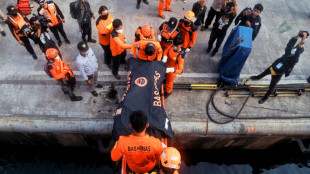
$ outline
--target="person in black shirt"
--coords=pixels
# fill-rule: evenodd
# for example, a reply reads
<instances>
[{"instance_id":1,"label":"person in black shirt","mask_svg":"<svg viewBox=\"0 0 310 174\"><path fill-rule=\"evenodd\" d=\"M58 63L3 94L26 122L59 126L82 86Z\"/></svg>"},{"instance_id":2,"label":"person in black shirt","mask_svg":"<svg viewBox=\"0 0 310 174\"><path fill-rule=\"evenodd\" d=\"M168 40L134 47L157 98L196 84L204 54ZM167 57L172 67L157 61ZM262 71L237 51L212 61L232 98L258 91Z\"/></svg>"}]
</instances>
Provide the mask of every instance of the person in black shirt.
<instances>
[{"instance_id":1,"label":"person in black shirt","mask_svg":"<svg viewBox=\"0 0 310 174\"><path fill-rule=\"evenodd\" d=\"M216 46L213 51L211 55L211 57L215 56L215 55L218 51L226 35L228 29L235 17L237 13L237 7L236 0L230 1L223 0L223 6L221 10L221 14L219 20L215 21L215 22L213 25L212 31L210 37L208 45L207 53L209 53L211 50L213 46L213 43L217 40Z\"/></svg>"},{"instance_id":2,"label":"person in black shirt","mask_svg":"<svg viewBox=\"0 0 310 174\"><path fill-rule=\"evenodd\" d=\"M254 40L259 32L259 31L261 27L261 17L259 16L262 11L263 11L263 7L262 4L256 4L253 10L250 8L246 8L239 14L235 20L235 25L238 25L239 22L239 26L245 26L253 28L253 31L252 40Z\"/></svg>"},{"instance_id":3,"label":"person in black shirt","mask_svg":"<svg viewBox=\"0 0 310 174\"><path fill-rule=\"evenodd\" d=\"M303 47L305 39L309 36L309 33L305 31L299 31L297 36L291 38L287 45L285 50L285 54L281 57L274 61L274 63L263 72L259 75L250 77L251 80L258 80L266 76L267 75L271 74L271 81L269 87L269 89L265 95L258 103L263 104L269 97L274 91L276 84L280 81L281 77L285 74L285 77L288 77L292 71L295 65L298 61L299 60L299 56L303 53L304 49ZM298 40L298 36L302 38L300 43L296 46L295 45Z\"/></svg>"},{"instance_id":4,"label":"person in black shirt","mask_svg":"<svg viewBox=\"0 0 310 174\"><path fill-rule=\"evenodd\" d=\"M206 5L206 3L207 5L206 0L199 0L199 1L193 4L192 11L193 11L195 15L195 19L196 21L194 23L197 29L198 30L200 26L204 27L204 22L205 14L207 9Z\"/></svg>"}]
</instances>

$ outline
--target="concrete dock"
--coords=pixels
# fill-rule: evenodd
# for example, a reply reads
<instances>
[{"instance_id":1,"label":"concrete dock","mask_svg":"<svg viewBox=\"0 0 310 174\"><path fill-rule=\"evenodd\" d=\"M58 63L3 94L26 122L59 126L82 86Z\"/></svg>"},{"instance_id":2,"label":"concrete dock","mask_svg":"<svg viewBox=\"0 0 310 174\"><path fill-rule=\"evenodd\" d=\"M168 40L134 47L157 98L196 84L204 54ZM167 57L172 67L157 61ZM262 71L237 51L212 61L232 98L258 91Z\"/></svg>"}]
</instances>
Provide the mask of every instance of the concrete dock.
<instances>
[{"instance_id":1,"label":"concrete dock","mask_svg":"<svg viewBox=\"0 0 310 174\"><path fill-rule=\"evenodd\" d=\"M64 42L60 49L64 60L70 65L77 76L78 83L75 93L84 97L81 102L70 102L68 97L64 95L59 85L44 72L45 57L37 45L32 43L39 60L33 60L31 56L12 36L6 24L4 26L7 37L0 37L0 143L16 144L82 146L93 146L97 139L108 140L111 134L113 123L113 114L117 106L116 102L105 97L111 83L116 84L119 99L125 90L126 74L124 67L120 68L121 80L116 80L103 62L103 51L98 42L97 30L95 26L95 20L92 21L93 38L97 40L96 44L90 43L89 45L94 51L100 63L99 74L99 81L104 85L104 89L98 89L99 97L93 97L87 90L86 84L82 81L75 64L76 57L78 53L76 45L82 38L76 20L72 19L69 13L69 1L54 0L63 12L66 20L64 27L67 34L72 43L69 45ZM213 123L207 118L206 109L207 102L214 91L206 90L174 90L172 95L166 100L166 111L176 135L173 139L169 140L169 145L184 149L195 148L221 148L230 147L250 149L265 149L277 143L287 141L293 138L310 139L310 93L305 93L298 97L279 97L271 98L262 105L258 104L259 98L250 98L240 116L249 119L238 119L228 124L221 125ZM300 29L309 31L310 19L310 1L306 0L292 1L270 0L237 0L239 14L245 7L253 7L257 3L263 3L264 9L261 14L262 26L258 35L253 44L252 51L242 71L241 78L246 78L264 71L273 61L281 56L289 39L297 34ZM193 4L197 0L188 0L187 4L180 0L173 0L171 5L173 12L164 11L166 20L161 19L157 13L158 0L152 1L147 6L142 2L139 10L135 9L136 0L89 0L92 9L98 18L98 8L102 5L107 6L114 19L118 18L122 20L126 38L128 43L133 43L135 29L140 25L148 24L157 30L161 23L167 20L172 16L181 19L186 11L191 9ZM200 83L215 83L218 76L217 69L221 56L223 44L218 54L214 58L206 53L207 45L211 29L202 32L199 30L196 44L185 57L184 73L176 78L175 84ZM306 80L310 73L310 50L310 42L308 38L304 44L305 50L290 76L281 80L280 84L307 84ZM224 92L220 92L215 98L217 106L226 113L235 115L246 98L226 98ZM5 14L7 5L16 3L16 0L0 1L0 8ZM269 84L270 76L254 83L261 84ZM221 120L221 116L212 109L210 114L215 118ZM292 119L266 119L264 117L288 117ZM209 11L213 0L207 0L207 6ZM33 13L35 13L38 5L32 1L31 3L35 6ZM252 119L254 117L261 117L265 119ZM301 119L293 119L293 117L305 117ZM233 23L228 31L234 27ZM54 35L49 33L55 41Z\"/></svg>"}]
</instances>

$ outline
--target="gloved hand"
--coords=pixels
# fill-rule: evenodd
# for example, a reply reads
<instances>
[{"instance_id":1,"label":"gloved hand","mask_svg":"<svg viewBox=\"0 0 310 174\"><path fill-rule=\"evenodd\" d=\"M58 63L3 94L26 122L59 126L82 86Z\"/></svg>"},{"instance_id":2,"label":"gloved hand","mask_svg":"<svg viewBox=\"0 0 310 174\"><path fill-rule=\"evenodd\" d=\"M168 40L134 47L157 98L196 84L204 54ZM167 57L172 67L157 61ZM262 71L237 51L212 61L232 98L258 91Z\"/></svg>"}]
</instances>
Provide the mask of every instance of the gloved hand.
<instances>
[{"instance_id":1,"label":"gloved hand","mask_svg":"<svg viewBox=\"0 0 310 174\"><path fill-rule=\"evenodd\" d=\"M130 58L134 58L133 54L130 54Z\"/></svg>"},{"instance_id":2,"label":"gloved hand","mask_svg":"<svg viewBox=\"0 0 310 174\"><path fill-rule=\"evenodd\" d=\"M167 62L167 56L163 56L162 62L165 63Z\"/></svg>"},{"instance_id":3,"label":"gloved hand","mask_svg":"<svg viewBox=\"0 0 310 174\"><path fill-rule=\"evenodd\" d=\"M185 52L188 53L186 52L190 52L191 48L189 47L187 48L186 48Z\"/></svg>"},{"instance_id":4,"label":"gloved hand","mask_svg":"<svg viewBox=\"0 0 310 174\"><path fill-rule=\"evenodd\" d=\"M166 73L174 73L175 71L174 67L170 68L168 68L166 69Z\"/></svg>"},{"instance_id":5,"label":"gloved hand","mask_svg":"<svg viewBox=\"0 0 310 174\"><path fill-rule=\"evenodd\" d=\"M160 35L157 36L158 41L161 41L162 40L162 36Z\"/></svg>"}]
</instances>

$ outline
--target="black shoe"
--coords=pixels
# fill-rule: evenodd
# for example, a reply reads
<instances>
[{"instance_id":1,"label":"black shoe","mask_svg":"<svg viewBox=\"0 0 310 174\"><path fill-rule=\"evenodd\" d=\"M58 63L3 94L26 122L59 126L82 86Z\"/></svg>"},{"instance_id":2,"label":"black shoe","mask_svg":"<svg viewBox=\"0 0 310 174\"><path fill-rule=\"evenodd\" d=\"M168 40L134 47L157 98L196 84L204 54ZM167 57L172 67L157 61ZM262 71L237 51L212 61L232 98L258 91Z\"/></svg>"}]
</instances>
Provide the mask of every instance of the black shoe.
<instances>
[{"instance_id":1,"label":"black shoe","mask_svg":"<svg viewBox=\"0 0 310 174\"><path fill-rule=\"evenodd\" d=\"M38 58L36 54L33 54L32 56L34 60L37 60Z\"/></svg>"},{"instance_id":2,"label":"black shoe","mask_svg":"<svg viewBox=\"0 0 310 174\"><path fill-rule=\"evenodd\" d=\"M119 74L114 75L115 78L119 80L121 78Z\"/></svg>"},{"instance_id":3,"label":"black shoe","mask_svg":"<svg viewBox=\"0 0 310 174\"><path fill-rule=\"evenodd\" d=\"M140 8L140 4L137 4L136 7L136 9L139 9Z\"/></svg>"},{"instance_id":4,"label":"black shoe","mask_svg":"<svg viewBox=\"0 0 310 174\"><path fill-rule=\"evenodd\" d=\"M98 95L99 94L95 91L93 91L91 92L94 97L97 97Z\"/></svg>"},{"instance_id":5,"label":"black shoe","mask_svg":"<svg viewBox=\"0 0 310 174\"><path fill-rule=\"evenodd\" d=\"M172 93L167 93L165 90L164 95L164 97L165 99L169 97L171 94Z\"/></svg>"},{"instance_id":6,"label":"black shoe","mask_svg":"<svg viewBox=\"0 0 310 174\"><path fill-rule=\"evenodd\" d=\"M65 41L67 44L71 44L71 41L69 39L65 39Z\"/></svg>"},{"instance_id":7,"label":"black shoe","mask_svg":"<svg viewBox=\"0 0 310 174\"><path fill-rule=\"evenodd\" d=\"M211 57L214 57L216 53L214 50L211 55Z\"/></svg>"},{"instance_id":8,"label":"black shoe","mask_svg":"<svg viewBox=\"0 0 310 174\"><path fill-rule=\"evenodd\" d=\"M6 36L6 33L3 31L1 32L2 36Z\"/></svg>"},{"instance_id":9,"label":"black shoe","mask_svg":"<svg viewBox=\"0 0 310 174\"><path fill-rule=\"evenodd\" d=\"M98 84L97 83L96 88L103 88L103 85L102 84Z\"/></svg>"},{"instance_id":10,"label":"black shoe","mask_svg":"<svg viewBox=\"0 0 310 174\"><path fill-rule=\"evenodd\" d=\"M204 31L208 29L208 27L201 27L201 31Z\"/></svg>"},{"instance_id":11,"label":"black shoe","mask_svg":"<svg viewBox=\"0 0 310 174\"><path fill-rule=\"evenodd\" d=\"M62 45L62 41L60 40L58 40L58 46L60 47Z\"/></svg>"},{"instance_id":12,"label":"black shoe","mask_svg":"<svg viewBox=\"0 0 310 174\"><path fill-rule=\"evenodd\" d=\"M212 48L207 47L209 48L207 48L207 53L211 53L210 52Z\"/></svg>"},{"instance_id":13,"label":"black shoe","mask_svg":"<svg viewBox=\"0 0 310 174\"><path fill-rule=\"evenodd\" d=\"M148 5L149 4L148 0L143 0L144 3Z\"/></svg>"},{"instance_id":14,"label":"black shoe","mask_svg":"<svg viewBox=\"0 0 310 174\"><path fill-rule=\"evenodd\" d=\"M73 95L75 96L70 96L71 101L80 101L84 98L83 97L79 96L77 96Z\"/></svg>"},{"instance_id":15,"label":"black shoe","mask_svg":"<svg viewBox=\"0 0 310 174\"><path fill-rule=\"evenodd\" d=\"M96 40L92 39L88 39L88 41L86 42L96 43Z\"/></svg>"},{"instance_id":16,"label":"black shoe","mask_svg":"<svg viewBox=\"0 0 310 174\"><path fill-rule=\"evenodd\" d=\"M269 98L262 97L264 98L260 99L258 103L261 104L262 104Z\"/></svg>"}]
</instances>

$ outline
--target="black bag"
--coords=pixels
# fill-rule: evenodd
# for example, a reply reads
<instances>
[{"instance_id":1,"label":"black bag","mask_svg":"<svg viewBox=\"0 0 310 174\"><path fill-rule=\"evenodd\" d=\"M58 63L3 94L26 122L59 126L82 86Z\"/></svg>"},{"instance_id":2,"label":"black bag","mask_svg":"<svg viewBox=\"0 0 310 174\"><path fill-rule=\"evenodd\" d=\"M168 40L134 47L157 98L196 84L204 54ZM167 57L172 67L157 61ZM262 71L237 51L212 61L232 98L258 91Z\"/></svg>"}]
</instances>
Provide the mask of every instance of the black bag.
<instances>
[{"instance_id":1,"label":"black bag","mask_svg":"<svg viewBox=\"0 0 310 174\"><path fill-rule=\"evenodd\" d=\"M73 19L77 19L77 12L76 7L77 1L73 1L75 2L71 2L69 6L70 6L70 14Z\"/></svg>"},{"instance_id":2,"label":"black bag","mask_svg":"<svg viewBox=\"0 0 310 174\"><path fill-rule=\"evenodd\" d=\"M91 19L91 15L87 12L86 12L83 17L81 23L81 24L82 29L85 25L85 27L90 25Z\"/></svg>"}]
</instances>

